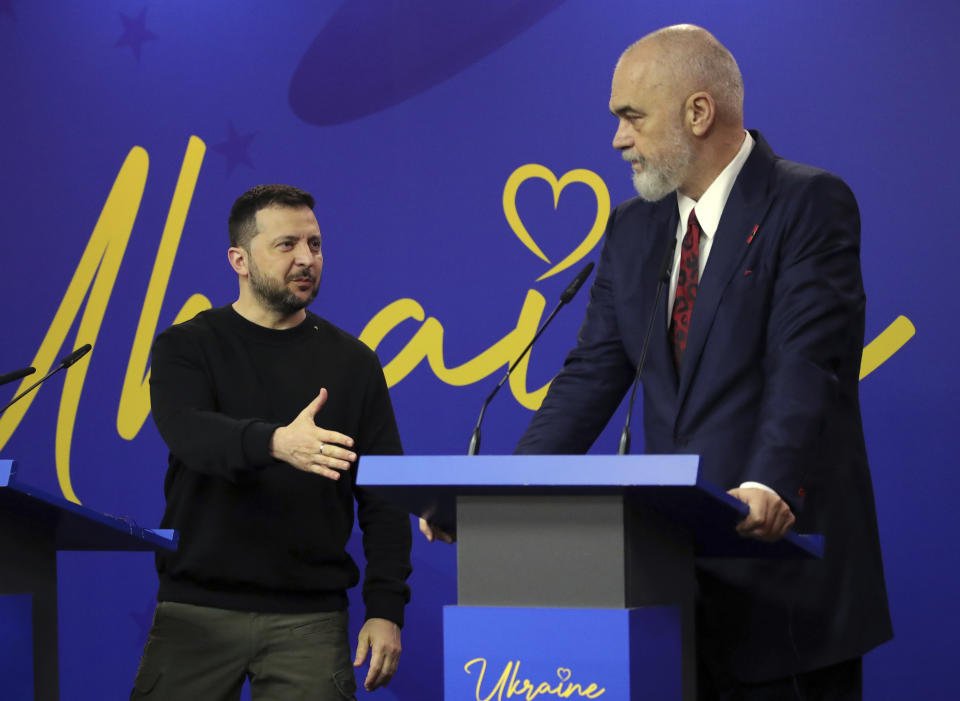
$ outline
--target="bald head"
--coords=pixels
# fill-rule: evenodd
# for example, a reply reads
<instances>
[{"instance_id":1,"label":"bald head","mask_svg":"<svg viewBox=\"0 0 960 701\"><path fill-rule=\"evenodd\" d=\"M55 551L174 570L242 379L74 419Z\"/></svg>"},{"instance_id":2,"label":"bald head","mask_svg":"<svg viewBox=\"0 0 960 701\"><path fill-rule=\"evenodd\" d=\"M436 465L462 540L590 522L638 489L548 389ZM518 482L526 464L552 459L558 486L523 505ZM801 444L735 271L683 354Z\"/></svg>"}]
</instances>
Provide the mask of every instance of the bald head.
<instances>
[{"instance_id":1,"label":"bald head","mask_svg":"<svg viewBox=\"0 0 960 701\"><path fill-rule=\"evenodd\" d=\"M696 25L682 24L663 28L645 36L629 47L621 56L618 66L636 61L646 66L656 77L656 82L680 101L696 92L707 92L716 103L716 123L743 129L743 83L741 73L733 56L711 33Z\"/></svg>"},{"instance_id":2,"label":"bald head","mask_svg":"<svg viewBox=\"0 0 960 701\"><path fill-rule=\"evenodd\" d=\"M642 38L623 53L615 69L611 87L610 110L619 120L612 145L633 165L635 187L642 198L655 202L675 190L696 200L738 152L744 140L742 111L743 87L739 69L731 54L707 31L691 25L678 25L659 30Z\"/></svg>"}]
</instances>

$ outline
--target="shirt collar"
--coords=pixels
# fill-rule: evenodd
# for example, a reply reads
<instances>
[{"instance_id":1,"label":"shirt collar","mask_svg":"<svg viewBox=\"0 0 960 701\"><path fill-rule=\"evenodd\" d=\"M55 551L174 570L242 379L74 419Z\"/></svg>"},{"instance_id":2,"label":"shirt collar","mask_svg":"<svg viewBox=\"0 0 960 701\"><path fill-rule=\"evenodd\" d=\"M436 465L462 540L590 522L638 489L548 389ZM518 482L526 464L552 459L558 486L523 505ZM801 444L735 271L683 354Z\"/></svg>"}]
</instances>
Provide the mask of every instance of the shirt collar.
<instances>
[{"instance_id":1,"label":"shirt collar","mask_svg":"<svg viewBox=\"0 0 960 701\"><path fill-rule=\"evenodd\" d=\"M695 207L697 219L700 225L701 233L709 238L713 236L717 230L724 207L737 177L755 145L755 139L745 130L745 137L737 154L710 185L697 202L677 191L677 197L680 221L685 230L690 211Z\"/></svg>"}]
</instances>

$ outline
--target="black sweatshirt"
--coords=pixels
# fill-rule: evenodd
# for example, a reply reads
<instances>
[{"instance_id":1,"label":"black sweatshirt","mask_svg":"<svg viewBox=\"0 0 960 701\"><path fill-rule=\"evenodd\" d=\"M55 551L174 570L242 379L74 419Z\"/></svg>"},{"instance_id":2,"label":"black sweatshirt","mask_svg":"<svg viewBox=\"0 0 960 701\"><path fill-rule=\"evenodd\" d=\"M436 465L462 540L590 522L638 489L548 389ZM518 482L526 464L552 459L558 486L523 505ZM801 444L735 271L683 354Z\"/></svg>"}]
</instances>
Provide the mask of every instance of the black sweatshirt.
<instances>
[{"instance_id":1,"label":"black sweatshirt","mask_svg":"<svg viewBox=\"0 0 960 701\"><path fill-rule=\"evenodd\" d=\"M356 339L308 311L305 321L293 329L273 330L249 322L228 306L206 311L161 333L154 342L150 383L153 417L171 452L164 487L167 506L162 525L180 531L178 552L158 554L159 599L236 610L291 613L339 610L347 608L346 590L358 582L360 572L344 549L352 529L356 499L367 565L363 591L367 617L386 618L402 626L404 604L408 602L411 536L408 516L355 485L364 454L400 454L402 449L383 373L375 353ZM352 436L359 461L337 481L294 468L269 456L269 445L275 429L291 422L325 386L329 398L315 418L318 426Z\"/></svg>"}]
</instances>

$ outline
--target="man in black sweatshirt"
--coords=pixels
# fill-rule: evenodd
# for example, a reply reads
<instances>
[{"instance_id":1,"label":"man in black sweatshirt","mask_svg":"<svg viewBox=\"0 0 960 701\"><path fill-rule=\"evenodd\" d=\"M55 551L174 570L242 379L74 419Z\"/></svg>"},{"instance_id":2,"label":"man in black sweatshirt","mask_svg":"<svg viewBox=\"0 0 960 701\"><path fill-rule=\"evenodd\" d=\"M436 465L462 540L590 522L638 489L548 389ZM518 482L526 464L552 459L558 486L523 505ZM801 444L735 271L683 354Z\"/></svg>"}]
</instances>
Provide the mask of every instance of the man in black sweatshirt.
<instances>
[{"instance_id":1,"label":"man in black sweatshirt","mask_svg":"<svg viewBox=\"0 0 960 701\"><path fill-rule=\"evenodd\" d=\"M245 678L250 680L253 699L351 699L356 691L347 638L347 589L358 583L359 569L344 549L353 526L355 500L367 563L363 591L367 617L359 635L354 667L371 658L364 685L369 691L387 683L397 669L404 607L409 599L410 533L408 516L355 486L359 455L401 453L401 445L383 373L374 351L306 309L316 296L322 272L321 237L310 194L288 185L254 187L238 199L230 212L228 258L239 279L239 298L231 305L206 311L159 334L152 349L151 397L154 420L170 451L163 527L180 531L178 551L158 555L159 603L130 698L236 700Z\"/></svg>"}]
</instances>

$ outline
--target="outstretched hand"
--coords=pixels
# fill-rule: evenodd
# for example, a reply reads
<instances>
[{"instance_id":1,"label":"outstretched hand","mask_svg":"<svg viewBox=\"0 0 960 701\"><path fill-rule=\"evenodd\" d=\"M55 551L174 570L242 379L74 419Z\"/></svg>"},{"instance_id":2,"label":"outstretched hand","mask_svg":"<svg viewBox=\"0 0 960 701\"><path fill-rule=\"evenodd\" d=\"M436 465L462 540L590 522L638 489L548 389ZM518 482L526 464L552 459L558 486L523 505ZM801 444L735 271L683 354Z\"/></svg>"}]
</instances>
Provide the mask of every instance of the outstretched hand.
<instances>
[{"instance_id":1,"label":"outstretched hand","mask_svg":"<svg viewBox=\"0 0 960 701\"><path fill-rule=\"evenodd\" d=\"M359 633L354 668L362 665L370 652L370 663L368 673L364 682L364 687L368 692L388 684L397 670L399 657L401 652L401 634L399 626L394 622L380 618L370 618L364 624Z\"/></svg>"},{"instance_id":2,"label":"outstretched hand","mask_svg":"<svg viewBox=\"0 0 960 701\"><path fill-rule=\"evenodd\" d=\"M749 513L736 527L737 532L744 536L767 542L773 542L782 538L793 525L796 519L786 502L775 493L767 490L747 487L732 489L727 492L750 507Z\"/></svg>"},{"instance_id":3,"label":"outstretched hand","mask_svg":"<svg viewBox=\"0 0 960 701\"><path fill-rule=\"evenodd\" d=\"M271 440L270 450L271 456L301 470L318 474L333 480L338 480L342 471L348 470L358 457L351 449L354 444L353 439L346 435L318 427L315 422L315 417L327 400L328 391L324 388L297 416L289 425L276 429Z\"/></svg>"}]
</instances>

